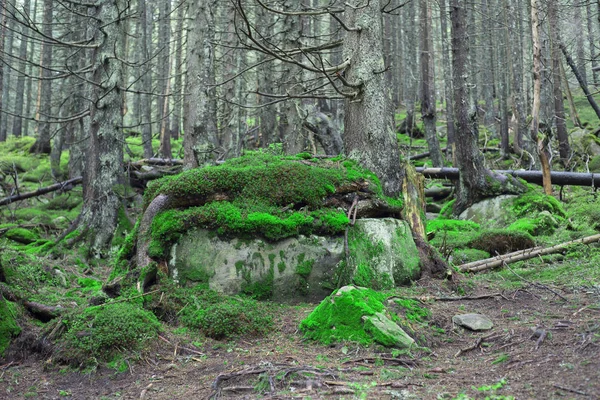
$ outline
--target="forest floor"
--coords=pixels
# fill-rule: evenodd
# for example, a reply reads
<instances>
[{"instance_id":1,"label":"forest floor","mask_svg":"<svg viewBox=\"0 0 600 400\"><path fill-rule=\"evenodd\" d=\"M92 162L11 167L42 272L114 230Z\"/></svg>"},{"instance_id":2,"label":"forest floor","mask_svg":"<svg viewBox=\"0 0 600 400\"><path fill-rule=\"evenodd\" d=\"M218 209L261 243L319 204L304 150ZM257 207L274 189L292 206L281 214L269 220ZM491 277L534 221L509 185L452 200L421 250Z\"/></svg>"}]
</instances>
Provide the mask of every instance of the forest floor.
<instances>
[{"instance_id":1,"label":"forest floor","mask_svg":"<svg viewBox=\"0 0 600 400\"><path fill-rule=\"evenodd\" d=\"M432 300L437 296L447 296L448 288L438 281L422 282L419 296L431 296L427 303L431 312L430 325L441 329L428 340L429 351L408 356L381 352L382 348L366 348L350 344L327 347L305 341L297 330L298 323L313 310L315 305L281 306L273 332L261 338L245 338L221 343L207 338L198 351L178 344L179 336L166 333L156 342L152 351L120 373L110 369L99 369L89 373L58 367L49 360L31 357L1 366L0 377L0 399L38 398L43 399L205 399L210 397L228 399L441 399L487 398L492 399L577 399L581 398L600 399L600 286L577 289L526 283L509 288L480 279L470 282L469 297L491 295L480 299ZM452 324L452 315L471 312L486 314L496 326L487 333L472 333Z\"/></svg>"}]
</instances>

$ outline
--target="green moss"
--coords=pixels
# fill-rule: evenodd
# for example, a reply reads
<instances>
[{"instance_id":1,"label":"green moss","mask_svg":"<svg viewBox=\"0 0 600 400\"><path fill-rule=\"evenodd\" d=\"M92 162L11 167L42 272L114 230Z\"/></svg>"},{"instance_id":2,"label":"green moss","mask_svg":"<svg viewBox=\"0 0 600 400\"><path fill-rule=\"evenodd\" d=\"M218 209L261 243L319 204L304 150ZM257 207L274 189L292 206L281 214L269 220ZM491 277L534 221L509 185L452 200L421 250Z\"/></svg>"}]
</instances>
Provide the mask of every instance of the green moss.
<instances>
[{"instance_id":1,"label":"green moss","mask_svg":"<svg viewBox=\"0 0 600 400\"><path fill-rule=\"evenodd\" d=\"M5 237L13 241L23 244L29 244L34 242L39 239L39 235L36 233L24 228L14 228L9 230L5 233Z\"/></svg>"},{"instance_id":2,"label":"green moss","mask_svg":"<svg viewBox=\"0 0 600 400\"><path fill-rule=\"evenodd\" d=\"M128 350L135 351L143 349L145 345L155 338L160 328L160 324L154 315L138 306L124 302L86 308L79 314L74 313L64 321L68 329L62 338L63 348L63 356L72 361L88 363L94 358L105 361L109 361L118 353Z\"/></svg>"},{"instance_id":3,"label":"green moss","mask_svg":"<svg viewBox=\"0 0 600 400\"><path fill-rule=\"evenodd\" d=\"M216 339L223 339L242 334L264 334L273 328L272 318L265 305L254 300L237 297L222 296L212 291L208 291L207 293L195 298L188 306L181 310L181 320L187 327L200 330L204 335Z\"/></svg>"},{"instance_id":4,"label":"green moss","mask_svg":"<svg viewBox=\"0 0 600 400\"><path fill-rule=\"evenodd\" d=\"M561 203L554 197L539 193L535 191L530 191L513 200L512 208L518 218L529 217L543 211L547 211L556 217L561 218L566 218L566 213Z\"/></svg>"},{"instance_id":5,"label":"green moss","mask_svg":"<svg viewBox=\"0 0 600 400\"><path fill-rule=\"evenodd\" d=\"M16 321L16 305L6 300L0 295L0 356L3 356L5 351L10 344L11 339L19 334L21 330Z\"/></svg>"},{"instance_id":6,"label":"green moss","mask_svg":"<svg viewBox=\"0 0 600 400\"><path fill-rule=\"evenodd\" d=\"M396 299L395 302L397 305L401 307L404 316L407 320L415 322L423 322L431 317L431 311L425 307L421 307L419 302L415 300L409 299Z\"/></svg>"},{"instance_id":7,"label":"green moss","mask_svg":"<svg viewBox=\"0 0 600 400\"><path fill-rule=\"evenodd\" d=\"M301 322L300 327L306 338L318 341L324 344L329 344L340 341L351 341L366 345L373 344L373 338L365 329L362 317L384 311L385 295L366 288L342 291L338 290L319 304L311 314Z\"/></svg>"},{"instance_id":8,"label":"green moss","mask_svg":"<svg viewBox=\"0 0 600 400\"><path fill-rule=\"evenodd\" d=\"M590 173L591 172L597 173L600 172L600 155L595 155L590 161L588 165Z\"/></svg>"},{"instance_id":9,"label":"green moss","mask_svg":"<svg viewBox=\"0 0 600 400\"><path fill-rule=\"evenodd\" d=\"M452 261L455 265L459 265L488 258L491 257L489 253L485 251L476 249L456 249L452 254Z\"/></svg>"},{"instance_id":10,"label":"green moss","mask_svg":"<svg viewBox=\"0 0 600 400\"><path fill-rule=\"evenodd\" d=\"M117 227L112 240L112 246L120 248L126 242L128 234L133 230L134 226L131 222L127 216L125 212L124 207L120 206L118 210L117 217Z\"/></svg>"},{"instance_id":11,"label":"green moss","mask_svg":"<svg viewBox=\"0 0 600 400\"><path fill-rule=\"evenodd\" d=\"M426 225L427 232L450 231L455 232L459 232L476 231L480 229L480 225L474 222L465 220L460 220L448 219L440 217L440 218L435 219L427 221L427 227Z\"/></svg>"},{"instance_id":12,"label":"green moss","mask_svg":"<svg viewBox=\"0 0 600 400\"><path fill-rule=\"evenodd\" d=\"M456 199L453 199L445 204L442 208L440 212L440 216L443 217L447 218L451 218L453 214L453 208L454 204L456 201Z\"/></svg>"},{"instance_id":13,"label":"green moss","mask_svg":"<svg viewBox=\"0 0 600 400\"><path fill-rule=\"evenodd\" d=\"M183 172L179 175L167 177L150 183L145 195L146 206L159 193L168 194L175 203L191 198L206 199L207 203L202 206L178 210L169 210L161 213L154 218L152 225L152 242L149 249L151 257L165 258L167 249L185 232L192 227L200 227L216 231L219 235L234 236L254 236L259 233L269 240L277 240L301 234L341 234L348 225L348 219L342 210L321 207L325 198L335 192L335 188L355 182L368 182L370 190L394 207L402 207L401 201L383 196L381 185L375 175L362 169L354 161L325 160L315 161L313 165L306 165L297 157L282 157L263 152L255 152L239 158L229 160L221 166L202 168ZM223 201L209 201L215 195L228 199Z\"/></svg>"},{"instance_id":14,"label":"green moss","mask_svg":"<svg viewBox=\"0 0 600 400\"><path fill-rule=\"evenodd\" d=\"M533 236L546 235L552 235L559 225L556 219L555 219L548 213L542 213L536 218L521 218L511 224L507 229L510 230L528 233Z\"/></svg>"},{"instance_id":15,"label":"green moss","mask_svg":"<svg viewBox=\"0 0 600 400\"><path fill-rule=\"evenodd\" d=\"M352 273L352 283L362 287L365 287L377 290L384 289L389 289L394 286L390 277L386 275L380 275L372 268L372 263L377 261L384 253L384 246L382 242L375 243L369 238L359 234L357 230L353 229L348 232L348 246L351 257L349 267L353 269L346 272ZM341 284L345 284L349 277L345 277Z\"/></svg>"},{"instance_id":16,"label":"green moss","mask_svg":"<svg viewBox=\"0 0 600 400\"><path fill-rule=\"evenodd\" d=\"M313 268L315 261L314 259L305 260L305 255L306 254L302 253L298 255L297 261L296 272L298 276L298 282L299 292L304 294L308 294L309 287L308 280Z\"/></svg>"}]
</instances>

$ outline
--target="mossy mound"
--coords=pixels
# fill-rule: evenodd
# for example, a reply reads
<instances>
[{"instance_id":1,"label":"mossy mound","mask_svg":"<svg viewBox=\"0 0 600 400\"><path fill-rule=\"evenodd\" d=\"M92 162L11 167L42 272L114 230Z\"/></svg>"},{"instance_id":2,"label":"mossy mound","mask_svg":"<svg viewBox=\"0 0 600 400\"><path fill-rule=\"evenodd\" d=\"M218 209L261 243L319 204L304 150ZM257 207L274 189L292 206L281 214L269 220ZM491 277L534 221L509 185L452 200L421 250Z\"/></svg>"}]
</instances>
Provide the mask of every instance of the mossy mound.
<instances>
[{"instance_id":1,"label":"mossy mound","mask_svg":"<svg viewBox=\"0 0 600 400\"><path fill-rule=\"evenodd\" d=\"M23 228L16 228L8 230L5 234L6 238L21 244L28 244L36 242L40 238L38 234L30 230Z\"/></svg>"},{"instance_id":2,"label":"mossy mound","mask_svg":"<svg viewBox=\"0 0 600 400\"><path fill-rule=\"evenodd\" d=\"M357 342L364 345L369 345L376 342L385 346L405 348L411 347L416 343L399 326L388 317L383 303L386 299L385 295L369 289L352 286L346 286L337 290L330 296L323 300L309 316L301 322L300 329L307 338L326 344L343 341Z\"/></svg>"},{"instance_id":3,"label":"mossy mound","mask_svg":"<svg viewBox=\"0 0 600 400\"><path fill-rule=\"evenodd\" d=\"M596 155L598 156L594 156L590 161L588 165L590 173L591 172L596 173L600 172L600 155Z\"/></svg>"},{"instance_id":4,"label":"mossy mound","mask_svg":"<svg viewBox=\"0 0 600 400\"><path fill-rule=\"evenodd\" d=\"M477 231L480 229L480 225L474 222L466 220L461 220L449 219L442 217L433 220L427 221L426 228L427 232L437 232L441 231L452 232L466 232Z\"/></svg>"},{"instance_id":5,"label":"mossy mound","mask_svg":"<svg viewBox=\"0 0 600 400\"><path fill-rule=\"evenodd\" d=\"M89 307L78 314L73 313L63 320L66 326L66 331L60 340L58 357L74 364L86 364L95 359L103 361L109 361L123 351L136 351L143 350L146 345L157 336L161 324L152 313L143 309L137 305L123 302L118 303Z\"/></svg>"},{"instance_id":6,"label":"mossy mound","mask_svg":"<svg viewBox=\"0 0 600 400\"><path fill-rule=\"evenodd\" d=\"M380 182L375 175L359 167L355 162L341 158L326 160L308 159L308 155L302 154L293 157L275 156L266 152L253 152L239 158L229 160L220 166L213 166L186 171L176 176L170 176L150 183L144 197L145 207L160 193L170 198L170 209L162 212L154 217L151 228L152 238L148 252L152 258L164 258L166 249L178 240L181 234L193 227L198 227L216 231L220 235L243 237L254 237L258 234L269 240L277 240L302 234L335 234L343 232L349 221L340 206L346 206L333 199L333 195L339 192L343 194L359 191L388 205L390 209L400 211L402 204L400 200L387 198L383 194Z\"/></svg>"},{"instance_id":7,"label":"mossy mound","mask_svg":"<svg viewBox=\"0 0 600 400\"><path fill-rule=\"evenodd\" d=\"M506 230L488 230L479 234L476 238L469 242L469 247L487 252L492 255L502 254L534 247L535 246L535 242L532 236L526 232Z\"/></svg>"},{"instance_id":8,"label":"mossy mound","mask_svg":"<svg viewBox=\"0 0 600 400\"><path fill-rule=\"evenodd\" d=\"M486 259L490 257L489 253L485 251L477 249L456 249L452 254L452 260L455 265L466 264L475 261Z\"/></svg>"},{"instance_id":9,"label":"mossy mound","mask_svg":"<svg viewBox=\"0 0 600 400\"><path fill-rule=\"evenodd\" d=\"M514 199L512 205L512 209L518 218L528 217L546 211L558 218L565 218L567 215L560 201L551 196L540 193L536 191L530 191Z\"/></svg>"},{"instance_id":10,"label":"mossy mound","mask_svg":"<svg viewBox=\"0 0 600 400\"><path fill-rule=\"evenodd\" d=\"M536 218L521 218L511 224L507 229L509 230L523 232L527 233L533 236L542 236L552 235L559 226L558 222L548 211L544 211Z\"/></svg>"},{"instance_id":11,"label":"mossy mound","mask_svg":"<svg viewBox=\"0 0 600 400\"><path fill-rule=\"evenodd\" d=\"M0 295L0 356L2 356L9 345L12 338L18 335L21 331L21 329L18 325L16 319L16 305L6 300Z\"/></svg>"}]
</instances>

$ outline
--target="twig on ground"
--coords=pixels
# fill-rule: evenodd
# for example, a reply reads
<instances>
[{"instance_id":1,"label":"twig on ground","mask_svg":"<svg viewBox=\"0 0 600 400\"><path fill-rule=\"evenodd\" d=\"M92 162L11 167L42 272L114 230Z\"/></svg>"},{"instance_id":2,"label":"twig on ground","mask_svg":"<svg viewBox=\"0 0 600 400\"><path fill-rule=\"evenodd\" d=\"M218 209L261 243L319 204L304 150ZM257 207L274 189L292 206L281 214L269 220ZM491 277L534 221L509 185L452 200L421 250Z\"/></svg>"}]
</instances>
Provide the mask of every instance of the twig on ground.
<instances>
[{"instance_id":1,"label":"twig on ground","mask_svg":"<svg viewBox=\"0 0 600 400\"><path fill-rule=\"evenodd\" d=\"M545 289L549 291L555 295L563 300L568 302L568 299L563 296L554 290L547 286L542 284L530 281L516 273L514 270L509 267L507 263L503 261L503 265L512 273L520 279L526 282L535 287Z\"/></svg>"},{"instance_id":2,"label":"twig on ground","mask_svg":"<svg viewBox=\"0 0 600 400\"><path fill-rule=\"evenodd\" d=\"M464 349L460 349L454 356L455 359L464 353L473 350L477 348L481 345L484 340L488 340L497 335L496 333L490 333L490 334L480 337L477 340L474 344Z\"/></svg>"},{"instance_id":3,"label":"twig on ground","mask_svg":"<svg viewBox=\"0 0 600 400\"><path fill-rule=\"evenodd\" d=\"M585 396L589 396L588 394L582 391L581 391L556 384L553 384L553 386L561 390L566 391L573 393L579 394Z\"/></svg>"}]
</instances>

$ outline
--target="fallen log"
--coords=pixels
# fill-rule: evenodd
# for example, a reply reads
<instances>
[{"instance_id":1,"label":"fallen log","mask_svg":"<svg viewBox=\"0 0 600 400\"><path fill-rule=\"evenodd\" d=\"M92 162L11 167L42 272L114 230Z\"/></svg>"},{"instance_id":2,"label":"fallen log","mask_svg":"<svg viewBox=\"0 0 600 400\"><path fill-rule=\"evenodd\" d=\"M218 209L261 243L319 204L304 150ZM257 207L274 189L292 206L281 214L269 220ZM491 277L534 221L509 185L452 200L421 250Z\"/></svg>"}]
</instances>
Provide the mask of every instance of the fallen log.
<instances>
[{"instance_id":1,"label":"fallen log","mask_svg":"<svg viewBox=\"0 0 600 400\"><path fill-rule=\"evenodd\" d=\"M476 261L458 266L458 269L463 272L478 272L494 268L502 265L533 258L536 257L560 252L569 246L575 244L590 244L596 242L600 242L600 234L590 236L566 242L549 247L544 247L540 246L522 250L482 260Z\"/></svg>"},{"instance_id":2,"label":"fallen log","mask_svg":"<svg viewBox=\"0 0 600 400\"><path fill-rule=\"evenodd\" d=\"M590 186L594 188L600 187L600 173L589 173L559 172L553 171L551 174L551 183L557 185L580 186ZM447 167L441 168L429 168L419 167L415 170L428 178L441 179L449 179L456 180L460 177L458 168L451 168ZM542 171L512 170L493 170L490 172L504 175L508 175L525 180L527 182L542 185L543 182Z\"/></svg>"},{"instance_id":3,"label":"fallen log","mask_svg":"<svg viewBox=\"0 0 600 400\"><path fill-rule=\"evenodd\" d=\"M14 202L38 196L60 190L64 192L68 191L72 189L77 185L82 183L82 177L77 177L66 181L57 183L37 190L32 192L24 193L7 197L0 200L0 206L8 205Z\"/></svg>"},{"instance_id":4,"label":"fallen log","mask_svg":"<svg viewBox=\"0 0 600 400\"><path fill-rule=\"evenodd\" d=\"M430 152L425 152L423 153L422 153L411 156L408 157L409 160L417 160L429 157L430 156ZM482 152L499 152L500 150L499 148L491 147L486 147L481 149ZM444 152L448 150L446 146L439 151Z\"/></svg>"}]
</instances>

